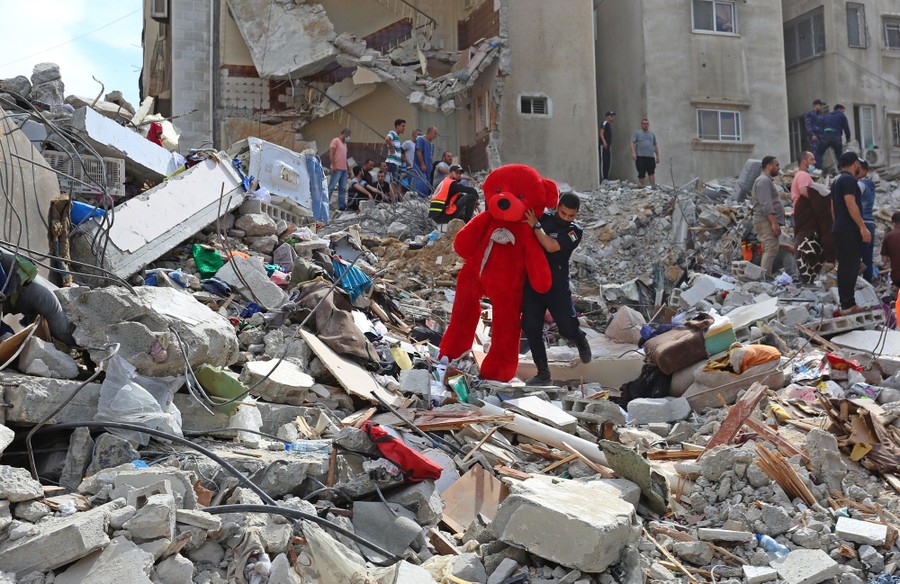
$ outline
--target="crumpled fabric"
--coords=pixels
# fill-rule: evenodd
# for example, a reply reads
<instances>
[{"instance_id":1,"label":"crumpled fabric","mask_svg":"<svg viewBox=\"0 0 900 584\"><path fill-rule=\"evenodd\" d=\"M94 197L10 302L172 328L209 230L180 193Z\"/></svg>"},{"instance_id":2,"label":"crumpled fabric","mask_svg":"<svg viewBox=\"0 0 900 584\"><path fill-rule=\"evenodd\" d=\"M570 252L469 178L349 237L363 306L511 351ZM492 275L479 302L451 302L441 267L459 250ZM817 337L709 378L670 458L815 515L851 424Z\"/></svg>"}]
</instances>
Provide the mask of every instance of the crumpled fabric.
<instances>
[{"instance_id":1,"label":"crumpled fabric","mask_svg":"<svg viewBox=\"0 0 900 584\"><path fill-rule=\"evenodd\" d=\"M300 321L315 307L324 296L328 295L316 312L309 324L318 338L338 354L366 362L378 363L380 359L376 350L354 322L351 312L352 307L342 294L329 294L331 285L321 277L301 285L297 289L299 294L295 301L299 309L291 315L292 320Z\"/></svg>"},{"instance_id":2,"label":"crumpled fabric","mask_svg":"<svg viewBox=\"0 0 900 584\"><path fill-rule=\"evenodd\" d=\"M494 244L497 243L502 245L505 244L515 244L515 237L512 232L505 228L498 228L492 232L489 243L484 253L479 271L479 275L481 275L488 260Z\"/></svg>"},{"instance_id":3,"label":"crumpled fabric","mask_svg":"<svg viewBox=\"0 0 900 584\"><path fill-rule=\"evenodd\" d=\"M346 266L345 262L335 259L332 262L335 273L335 277L340 278L349 268L349 272L340 281L340 286L350 295L351 303L355 301L360 295L372 285L372 280L360 269L356 266Z\"/></svg>"},{"instance_id":4,"label":"crumpled fabric","mask_svg":"<svg viewBox=\"0 0 900 584\"><path fill-rule=\"evenodd\" d=\"M253 528L246 531L240 542L232 551L232 557L228 563L227 578L229 582L235 582L239 584L256 584L266 580L253 579L252 573L248 579L247 570L248 564L254 565L257 564L262 556L266 555L263 543L257 529Z\"/></svg>"}]
</instances>

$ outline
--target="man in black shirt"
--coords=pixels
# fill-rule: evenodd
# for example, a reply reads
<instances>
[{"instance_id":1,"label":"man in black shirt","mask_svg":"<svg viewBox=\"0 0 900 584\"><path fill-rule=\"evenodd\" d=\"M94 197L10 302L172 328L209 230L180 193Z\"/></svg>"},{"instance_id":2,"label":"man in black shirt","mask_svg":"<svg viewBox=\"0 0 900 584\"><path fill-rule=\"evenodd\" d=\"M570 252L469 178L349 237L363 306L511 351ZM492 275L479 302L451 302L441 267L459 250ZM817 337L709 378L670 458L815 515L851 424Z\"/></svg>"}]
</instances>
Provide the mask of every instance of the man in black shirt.
<instances>
[{"instance_id":1,"label":"man in black shirt","mask_svg":"<svg viewBox=\"0 0 900 584\"><path fill-rule=\"evenodd\" d=\"M605 118L601 125L600 135L601 147L600 151L601 163L601 180L609 180L609 175L611 160L612 124L617 114L613 111L606 111Z\"/></svg>"},{"instance_id":2,"label":"man in black shirt","mask_svg":"<svg viewBox=\"0 0 900 584\"><path fill-rule=\"evenodd\" d=\"M543 339L544 314L549 310L561 336L576 343L581 361L587 364L591 359L591 350L585 334L580 328L576 317L569 287L569 258L582 239L582 228L574 222L581 203L576 194L566 193L561 196L555 213L545 213L539 220L532 210L527 211L525 221L533 228L540 244L544 248L551 273L552 281L550 290L543 294L537 293L526 279L522 320L522 328L529 343L533 360L537 368L537 374L525 383L532 386L548 385L551 381L547 355Z\"/></svg>"},{"instance_id":3,"label":"man in black shirt","mask_svg":"<svg viewBox=\"0 0 900 584\"><path fill-rule=\"evenodd\" d=\"M832 230L836 244L838 265L837 276L841 310L841 314L851 314L862 309L856 305L854 296L856 280L859 274L863 244L871 241L871 235L863 220L861 210L861 193L856 179L860 166L860 160L855 152L845 152L840 156L839 163L841 173L832 184L831 189L834 218Z\"/></svg>"}]
</instances>

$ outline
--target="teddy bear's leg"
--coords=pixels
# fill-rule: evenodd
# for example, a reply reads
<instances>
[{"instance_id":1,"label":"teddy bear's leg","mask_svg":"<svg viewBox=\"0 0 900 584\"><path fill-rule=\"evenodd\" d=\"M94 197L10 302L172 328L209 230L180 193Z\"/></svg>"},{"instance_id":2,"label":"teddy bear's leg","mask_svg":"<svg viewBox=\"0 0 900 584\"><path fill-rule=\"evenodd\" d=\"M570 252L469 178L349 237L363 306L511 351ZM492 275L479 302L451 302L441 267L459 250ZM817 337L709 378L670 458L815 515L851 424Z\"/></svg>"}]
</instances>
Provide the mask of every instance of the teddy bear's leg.
<instances>
[{"instance_id":1,"label":"teddy bear's leg","mask_svg":"<svg viewBox=\"0 0 900 584\"><path fill-rule=\"evenodd\" d=\"M480 372L482 378L506 382L513 378L516 374L518 366L518 355L520 343L521 319L521 296L517 299L505 298L501 301L493 302L491 338L490 350L482 365Z\"/></svg>"},{"instance_id":2,"label":"teddy bear's leg","mask_svg":"<svg viewBox=\"0 0 900 584\"><path fill-rule=\"evenodd\" d=\"M467 351L471 349L478 321L481 314L481 303L482 292L477 273L469 274L465 266L457 278L457 287L451 315L450 322L443 336L440 346L440 355L453 359L457 358Z\"/></svg>"}]
</instances>

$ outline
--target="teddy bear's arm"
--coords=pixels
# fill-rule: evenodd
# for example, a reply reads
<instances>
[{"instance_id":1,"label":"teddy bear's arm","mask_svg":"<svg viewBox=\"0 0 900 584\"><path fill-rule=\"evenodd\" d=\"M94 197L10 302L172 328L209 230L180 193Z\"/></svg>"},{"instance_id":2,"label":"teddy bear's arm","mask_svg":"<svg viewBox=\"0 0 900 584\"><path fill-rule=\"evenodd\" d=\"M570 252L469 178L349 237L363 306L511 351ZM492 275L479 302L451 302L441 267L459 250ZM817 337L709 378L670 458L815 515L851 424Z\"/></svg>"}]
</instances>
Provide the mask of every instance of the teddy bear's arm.
<instances>
[{"instance_id":1,"label":"teddy bear's arm","mask_svg":"<svg viewBox=\"0 0 900 584\"><path fill-rule=\"evenodd\" d=\"M487 237L492 218L489 212L484 212L477 215L458 232L454 241L454 249L459 256L465 260L473 256L479 246Z\"/></svg>"},{"instance_id":2,"label":"teddy bear's arm","mask_svg":"<svg viewBox=\"0 0 900 584\"><path fill-rule=\"evenodd\" d=\"M523 238L525 243L525 267L529 282L533 289L539 293L545 293L550 289L552 282L552 278L548 262L544 251L532 230L528 230Z\"/></svg>"}]
</instances>

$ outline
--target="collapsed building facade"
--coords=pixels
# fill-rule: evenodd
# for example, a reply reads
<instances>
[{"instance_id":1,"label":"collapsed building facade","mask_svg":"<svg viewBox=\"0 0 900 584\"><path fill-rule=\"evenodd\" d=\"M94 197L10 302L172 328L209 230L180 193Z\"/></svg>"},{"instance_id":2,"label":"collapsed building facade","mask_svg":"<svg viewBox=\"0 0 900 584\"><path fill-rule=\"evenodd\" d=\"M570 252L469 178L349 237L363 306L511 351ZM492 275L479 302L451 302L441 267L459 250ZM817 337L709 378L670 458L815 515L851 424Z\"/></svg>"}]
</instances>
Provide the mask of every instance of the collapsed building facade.
<instances>
[{"instance_id":1,"label":"collapsed building facade","mask_svg":"<svg viewBox=\"0 0 900 584\"><path fill-rule=\"evenodd\" d=\"M186 148L210 144L220 148L254 135L297 151L310 147L325 155L328 142L346 126L353 131L348 153L356 160L385 158L384 136L398 118L407 119L407 133L432 126L439 128L436 151L451 150L472 173L512 161L530 164L542 172L563 177L573 185L586 189L599 183L597 148L572 149L572 138L597 125L593 51L573 50L573 41L593 38L592 7L588 0L568 1L564 11L537 0L512 2L497 0L474 1L332 0L316 4L303 2L171 2L146 0L142 95L156 98L156 112L177 117Z\"/></svg>"}]
</instances>

